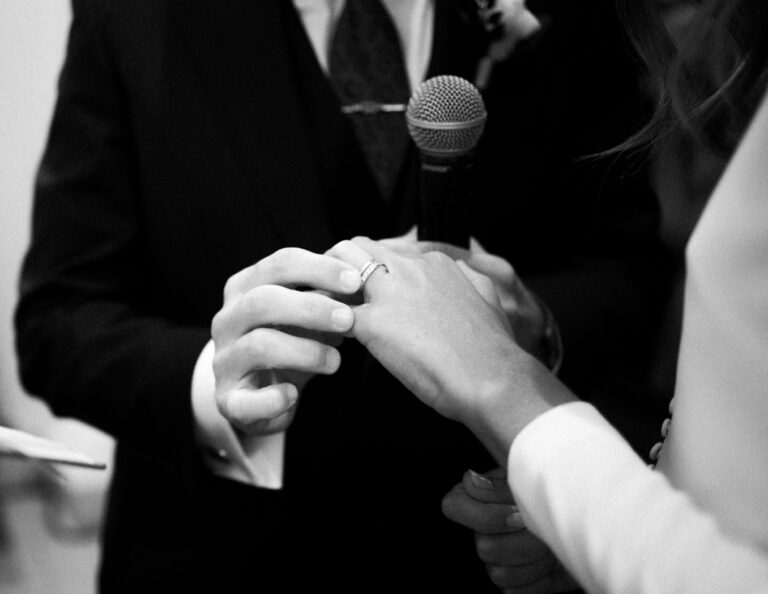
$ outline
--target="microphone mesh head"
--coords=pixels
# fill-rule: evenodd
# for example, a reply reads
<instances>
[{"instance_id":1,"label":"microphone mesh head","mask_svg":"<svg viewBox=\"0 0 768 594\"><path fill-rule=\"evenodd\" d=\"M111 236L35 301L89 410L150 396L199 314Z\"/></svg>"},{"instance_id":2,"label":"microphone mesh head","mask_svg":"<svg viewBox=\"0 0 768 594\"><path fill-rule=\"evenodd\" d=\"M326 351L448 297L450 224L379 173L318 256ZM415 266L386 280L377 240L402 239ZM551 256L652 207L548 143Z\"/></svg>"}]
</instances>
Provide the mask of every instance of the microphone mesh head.
<instances>
[{"instance_id":1,"label":"microphone mesh head","mask_svg":"<svg viewBox=\"0 0 768 594\"><path fill-rule=\"evenodd\" d=\"M474 148L483 132L487 113L480 93L469 81L456 76L444 75L428 79L414 92L409 101L406 112L406 119L410 135L419 149L423 152L434 156L459 157L469 152Z\"/></svg>"}]
</instances>

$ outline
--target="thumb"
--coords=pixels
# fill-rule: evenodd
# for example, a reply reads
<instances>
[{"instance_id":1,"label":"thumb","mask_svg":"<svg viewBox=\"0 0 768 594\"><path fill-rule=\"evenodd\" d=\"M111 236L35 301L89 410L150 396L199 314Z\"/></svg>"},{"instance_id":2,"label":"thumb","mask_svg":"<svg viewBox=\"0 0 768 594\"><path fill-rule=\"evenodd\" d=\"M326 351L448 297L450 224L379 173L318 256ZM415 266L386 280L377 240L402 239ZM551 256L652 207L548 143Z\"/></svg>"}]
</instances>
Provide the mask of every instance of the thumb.
<instances>
[{"instance_id":1,"label":"thumb","mask_svg":"<svg viewBox=\"0 0 768 594\"><path fill-rule=\"evenodd\" d=\"M475 253L479 253L484 254L488 253L484 246L483 246L474 236L470 238L470 252Z\"/></svg>"},{"instance_id":2,"label":"thumb","mask_svg":"<svg viewBox=\"0 0 768 594\"><path fill-rule=\"evenodd\" d=\"M489 304L497 308L501 308L501 303L493 281L488 277L476 271L469 266L462 260L458 260L457 264L472 285Z\"/></svg>"}]
</instances>

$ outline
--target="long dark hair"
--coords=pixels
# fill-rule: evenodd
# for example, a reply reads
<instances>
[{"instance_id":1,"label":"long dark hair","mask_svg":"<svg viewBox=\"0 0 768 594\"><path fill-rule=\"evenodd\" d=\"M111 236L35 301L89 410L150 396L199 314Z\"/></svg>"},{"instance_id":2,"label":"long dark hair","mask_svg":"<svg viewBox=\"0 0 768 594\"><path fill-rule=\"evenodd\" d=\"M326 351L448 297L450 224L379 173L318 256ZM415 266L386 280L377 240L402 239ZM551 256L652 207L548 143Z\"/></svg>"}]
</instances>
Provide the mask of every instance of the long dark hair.
<instances>
[{"instance_id":1,"label":"long dark hair","mask_svg":"<svg viewBox=\"0 0 768 594\"><path fill-rule=\"evenodd\" d=\"M764 93L768 79L768 6L765 0L691 0L682 2L696 12L682 39L675 43L666 29L659 13L659 0L617 0L630 37L646 66L652 91L655 97L654 116L644 128L617 149L621 150L653 147L674 132L687 134L697 143L722 157L727 157L733 150Z\"/></svg>"}]
</instances>

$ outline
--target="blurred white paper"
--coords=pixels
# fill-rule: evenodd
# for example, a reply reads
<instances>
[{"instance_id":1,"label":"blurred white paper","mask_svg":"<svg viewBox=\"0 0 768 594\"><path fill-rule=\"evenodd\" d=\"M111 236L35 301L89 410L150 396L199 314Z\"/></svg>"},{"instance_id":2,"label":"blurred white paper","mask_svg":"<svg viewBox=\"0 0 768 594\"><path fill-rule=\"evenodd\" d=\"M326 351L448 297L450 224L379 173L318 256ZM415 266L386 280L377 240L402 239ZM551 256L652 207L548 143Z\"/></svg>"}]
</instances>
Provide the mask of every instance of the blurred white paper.
<instances>
[{"instance_id":1,"label":"blurred white paper","mask_svg":"<svg viewBox=\"0 0 768 594\"><path fill-rule=\"evenodd\" d=\"M65 464L96 469L106 469L106 463L96 461L89 457L73 450L62 444L21 431L0 426L0 456L10 456L28 459L48 461L54 463Z\"/></svg>"}]
</instances>

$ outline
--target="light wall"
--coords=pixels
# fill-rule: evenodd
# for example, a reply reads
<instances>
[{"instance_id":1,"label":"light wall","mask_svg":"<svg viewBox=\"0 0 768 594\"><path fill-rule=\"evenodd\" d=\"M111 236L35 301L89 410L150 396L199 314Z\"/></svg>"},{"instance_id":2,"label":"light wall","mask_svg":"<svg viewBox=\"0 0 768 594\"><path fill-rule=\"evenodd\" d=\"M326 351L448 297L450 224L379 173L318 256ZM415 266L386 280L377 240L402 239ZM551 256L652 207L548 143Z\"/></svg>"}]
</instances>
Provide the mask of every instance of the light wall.
<instances>
[{"instance_id":1,"label":"light wall","mask_svg":"<svg viewBox=\"0 0 768 594\"><path fill-rule=\"evenodd\" d=\"M70 17L70 3L66 0L0 0L0 415L7 422L31 431L44 432L49 420L46 408L38 401L32 400L24 394L18 382L13 344L12 312L15 305L20 264L28 241L32 190L35 172L43 149L55 97L56 83L63 58Z\"/></svg>"}]
</instances>

